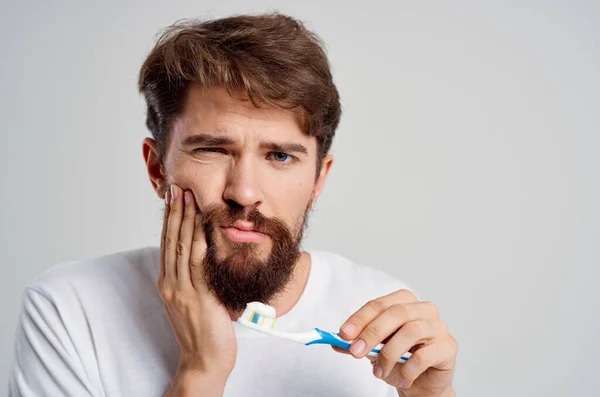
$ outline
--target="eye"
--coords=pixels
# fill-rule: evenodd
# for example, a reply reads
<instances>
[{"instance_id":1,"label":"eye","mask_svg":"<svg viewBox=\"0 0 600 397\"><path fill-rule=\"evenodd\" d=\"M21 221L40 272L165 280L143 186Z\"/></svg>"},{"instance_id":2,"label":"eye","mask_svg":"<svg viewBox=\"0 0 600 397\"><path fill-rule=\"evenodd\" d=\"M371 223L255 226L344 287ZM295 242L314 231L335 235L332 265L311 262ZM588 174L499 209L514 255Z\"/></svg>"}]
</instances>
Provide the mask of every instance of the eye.
<instances>
[{"instance_id":1,"label":"eye","mask_svg":"<svg viewBox=\"0 0 600 397\"><path fill-rule=\"evenodd\" d=\"M215 147L209 147L207 148L197 148L192 150L193 153L226 153L224 149Z\"/></svg>"},{"instance_id":2,"label":"eye","mask_svg":"<svg viewBox=\"0 0 600 397\"><path fill-rule=\"evenodd\" d=\"M273 159L275 161L282 164L289 164L293 162L295 158L291 155L283 152L271 152L270 154L269 152L269 157Z\"/></svg>"}]
</instances>

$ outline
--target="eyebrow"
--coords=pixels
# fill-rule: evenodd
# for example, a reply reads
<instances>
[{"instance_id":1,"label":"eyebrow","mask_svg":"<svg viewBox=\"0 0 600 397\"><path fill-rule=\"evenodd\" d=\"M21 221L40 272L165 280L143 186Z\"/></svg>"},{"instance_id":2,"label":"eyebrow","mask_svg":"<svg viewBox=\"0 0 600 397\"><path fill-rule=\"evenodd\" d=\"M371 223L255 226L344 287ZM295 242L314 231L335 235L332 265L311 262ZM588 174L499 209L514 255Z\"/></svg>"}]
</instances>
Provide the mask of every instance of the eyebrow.
<instances>
[{"instance_id":1,"label":"eyebrow","mask_svg":"<svg viewBox=\"0 0 600 397\"><path fill-rule=\"evenodd\" d=\"M209 134L199 134L193 135L187 137L182 141L182 145L185 146L201 145L214 146L232 145L234 143L233 139L225 137L211 135Z\"/></svg>"},{"instance_id":2,"label":"eyebrow","mask_svg":"<svg viewBox=\"0 0 600 397\"><path fill-rule=\"evenodd\" d=\"M290 153L288 152L296 153L300 153L308 155L308 150L304 145L296 143L279 143L273 142L263 141L259 144L262 148L266 148L272 151L279 152L283 152Z\"/></svg>"},{"instance_id":3,"label":"eyebrow","mask_svg":"<svg viewBox=\"0 0 600 397\"><path fill-rule=\"evenodd\" d=\"M232 138L219 136L215 136L210 134L197 134L186 137L182 142L182 146L206 145L207 146L223 146L232 145L236 142ZM308 150L303 144L289 142L285 143L281 143L266 141L260 141L260 148L265 148L275 152L300 153L308 155Z\"/></svg>"}]
</instances>

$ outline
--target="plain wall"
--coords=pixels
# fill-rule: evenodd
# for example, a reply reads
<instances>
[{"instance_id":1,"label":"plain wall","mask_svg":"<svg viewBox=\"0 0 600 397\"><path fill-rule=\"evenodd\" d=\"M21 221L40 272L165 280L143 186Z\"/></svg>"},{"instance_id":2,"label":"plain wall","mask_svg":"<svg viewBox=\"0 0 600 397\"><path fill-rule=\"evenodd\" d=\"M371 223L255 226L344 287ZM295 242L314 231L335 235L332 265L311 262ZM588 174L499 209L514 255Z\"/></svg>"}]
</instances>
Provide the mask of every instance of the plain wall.
<instances>
[{"instance_id":1,"label":"plain wall","mask_svg":"<svg viewBox=\"0 0 600 397\"><path fill-rule=\"evenodd\" d=\"M279 1L212 1L109 2L3 1L0 7L0 117L1 213L0 386L6 384L22 290L32 277L56 263L159 243L162 204L151 188L142 159L141 142L146 135L144 102L136 90L137 72L160 29L184 17L212 18L247 12L280 11L301 19L325 40L345 112L333 148L336 160L328 185L311 219L305 246L338 252L358 262L384 269L412 285L422 299L437 303L460 347L455 383L458 396L598 396L600 342L598 275L600 228L600 3L596 1Z\"/></svg>"}]
</instances>

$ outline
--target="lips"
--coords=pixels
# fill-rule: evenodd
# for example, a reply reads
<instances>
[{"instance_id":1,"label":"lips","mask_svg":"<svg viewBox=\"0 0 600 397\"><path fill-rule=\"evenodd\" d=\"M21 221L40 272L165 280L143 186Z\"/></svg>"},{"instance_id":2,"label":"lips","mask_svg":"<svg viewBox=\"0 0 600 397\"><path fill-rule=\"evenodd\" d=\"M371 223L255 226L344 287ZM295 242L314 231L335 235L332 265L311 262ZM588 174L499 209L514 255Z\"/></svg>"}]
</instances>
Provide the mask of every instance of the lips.
<instances>
[{"instance_id":1,"label":"lips","mask_svg":"<svg viewBox=\"0 0 600 397\"><path fill-rule=\"evenodd\" d=\"M236 221L230 226L222 226L222 230L226 237L232 241L242 243L248 243L252 242L256 243L266 239L268 235L257 228L251 223L242 221Z\"/></svg>"},{"instance_id":2,"label":"lips","mask_svg":"<svg viewBox=\"0 0 600 397\"><path fill-rule=\"evenodd\" d=\"M264 231L259 228L255 227L252 223L245 221L238 220L228 227L232 227L246 232L255 232L259 233L266 234Z\"/></svg>"}]
</instances>

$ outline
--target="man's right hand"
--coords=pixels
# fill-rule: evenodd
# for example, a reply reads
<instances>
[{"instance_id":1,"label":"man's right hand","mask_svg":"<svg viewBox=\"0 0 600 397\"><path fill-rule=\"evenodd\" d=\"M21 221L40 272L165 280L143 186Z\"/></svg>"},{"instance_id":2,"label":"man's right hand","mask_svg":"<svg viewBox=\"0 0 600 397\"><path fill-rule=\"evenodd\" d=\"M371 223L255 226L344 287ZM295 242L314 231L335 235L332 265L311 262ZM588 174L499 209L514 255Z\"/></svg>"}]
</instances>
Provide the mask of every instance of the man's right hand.
<instances>
[{"instance_id":1,"label":"man's right hand","mask_svg":"<svg viewBox=\"0 0 600 397\"><path fill-rule=\"evenodd\" d=\"M237 343L230 315L226 309L208 289L203 272L203 263L207 246L202 226L199 224L200 216L196 214L196 201L191 191L184 191L174 183L165 195L165 206L161 245L161 269L157 285L166 310L167 315L179 346L179 363L176 375L170 388L164 396L222 396L226 381L235 364L237 353Z\"/></svg>"}]
</instances>

